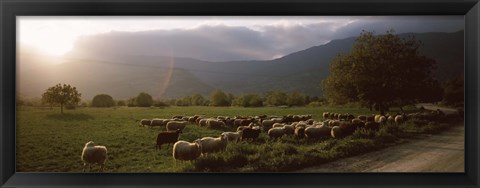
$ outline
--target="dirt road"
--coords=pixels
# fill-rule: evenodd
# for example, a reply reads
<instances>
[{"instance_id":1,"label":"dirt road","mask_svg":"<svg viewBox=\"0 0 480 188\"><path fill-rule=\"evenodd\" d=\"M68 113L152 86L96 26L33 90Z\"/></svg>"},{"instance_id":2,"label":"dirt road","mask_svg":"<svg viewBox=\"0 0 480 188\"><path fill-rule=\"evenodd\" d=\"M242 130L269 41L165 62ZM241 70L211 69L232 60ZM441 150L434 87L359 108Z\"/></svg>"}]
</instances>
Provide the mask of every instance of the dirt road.
<instances>
[{"instance_id":1,"label":"dirt road","mask_svg":"<svg viewBox=\"0 0 480 188\"><path fill-rule=\"evenodd\" d=\"M440 134L434 135L425 135L420 138L410 140L406 143L391 147L378 151L336 161L315 167L304 169L297 172L464 172L464 125L458 125Z\"/></svg>"}]
</instances>

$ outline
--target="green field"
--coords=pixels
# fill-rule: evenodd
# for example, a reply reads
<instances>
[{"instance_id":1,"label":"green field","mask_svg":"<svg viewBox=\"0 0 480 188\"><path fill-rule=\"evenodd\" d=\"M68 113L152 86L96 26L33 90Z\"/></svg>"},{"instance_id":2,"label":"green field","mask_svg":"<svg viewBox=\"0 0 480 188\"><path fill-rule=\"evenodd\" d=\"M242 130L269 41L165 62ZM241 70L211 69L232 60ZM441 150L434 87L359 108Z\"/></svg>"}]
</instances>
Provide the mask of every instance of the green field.
<instances>
[{"instance_id":1,"label":"green field","mask_svg":"<svg viewBox=\"0 0 480 188\"><path fill-rule=\"evenodd\" d=\"M304 167L371 150L380 148L367 146L375 144L375 140L361 139L341 139L355 147L355 151L350 151L350 147L342 146L343 143L331 139L320 141L302 141L298 143L292 138L286 138L278 142L269 141L264 132L256 143L250 143L228 144L226 155L218 154L206 158L202 157L195 162L187 162L175 163L172 156L172 145L168 148L164 145L160 151L155 151L154 144L157 133L163 129L158 127L152 128L138 127L139 119L170 118L175 115L191 115L200 114L208 116L231 116L240 115L244 116L267 115L312 114L314 119L321 120L321 114L326 111L341 113L350 113L355 115L375 113L363 108L349 107L299 107L285 108L271 107L253 108L231 107L176 107L154 108L121 107L107 108L79 108L75 110L66 110L64 114L60 114L59 108L17 107L16 144L16 172L82 172L83 164L80 158L82 150L86 142L93 141L98 145L105 145L108 149L108 159L105 172L166 172L201 171L285 171ZM229 129L219 130L214 130L190 124L180 136L180 140L192 141L198 138L209 136L215 137ZM231 165L236 168L215 167L215 164L227 166ZM279 159L269 160L269 156ZM93 168L98 170L98 165Z\"/></svg>"}]
</instances>

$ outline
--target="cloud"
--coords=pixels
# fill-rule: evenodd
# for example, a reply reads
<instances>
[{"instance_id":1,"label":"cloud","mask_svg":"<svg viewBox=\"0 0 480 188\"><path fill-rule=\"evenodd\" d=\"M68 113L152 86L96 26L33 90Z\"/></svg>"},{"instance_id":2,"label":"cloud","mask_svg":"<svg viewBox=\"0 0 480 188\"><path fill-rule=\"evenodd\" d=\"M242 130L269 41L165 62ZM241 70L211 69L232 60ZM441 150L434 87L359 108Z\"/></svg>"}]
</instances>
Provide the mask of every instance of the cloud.
<instances>
[{"instance_id":1,"label":"cloud","mask_svg":"<svg viewBox=\"0 0 480 188\"><path fill-rule=\"evenodd\" d=\"M209 61L261 60L267 60L279 57L314 46L324 44L334 39L340 39L358 35L362 30L373 31L381 33L393 28L397 33L414 32L454 32L464 28L464 21L462 16L377 16L364 17L336 17L313 20L307 22L287 20L280 20L271 24L240 26L231 26L221 22L182 29L160 30L133 32L112 32L82 37L76 42L74 51L86 53L92 52L106 54L125 54L140 55L189 57Z\"/></svg>"}]
</instances>

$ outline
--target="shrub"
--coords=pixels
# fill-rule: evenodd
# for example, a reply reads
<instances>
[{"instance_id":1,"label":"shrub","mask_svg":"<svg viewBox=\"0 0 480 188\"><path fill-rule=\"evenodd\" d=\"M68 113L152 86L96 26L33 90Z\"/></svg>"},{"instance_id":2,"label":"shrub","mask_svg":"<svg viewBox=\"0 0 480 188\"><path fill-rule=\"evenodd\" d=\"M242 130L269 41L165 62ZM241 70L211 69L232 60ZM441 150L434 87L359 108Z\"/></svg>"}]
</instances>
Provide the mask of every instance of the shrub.
<instances>
[{"instance_id":1,"label":"shrub","mask_svg":"<svg viewBox=\"0 0 480 188\"><path fill-rule=\"evenodd\" d=\"M99 94L95 96L92 101L92 106L95 107L110 107L115 105L115 103L113 99L110 95L104 94Z\"/></svg>"},{"instance_id":2,"label":"shrub","mask_svg":"<svg viewBox=\"0 0 480 188\"><path fill-rule=\"evenodd\" d=\"M152 106L153 102L153 100L152 96L144 92L142 92L135 98L135 102L137 106L142 107L148 107Z\"/></svg>"}]
</instances>

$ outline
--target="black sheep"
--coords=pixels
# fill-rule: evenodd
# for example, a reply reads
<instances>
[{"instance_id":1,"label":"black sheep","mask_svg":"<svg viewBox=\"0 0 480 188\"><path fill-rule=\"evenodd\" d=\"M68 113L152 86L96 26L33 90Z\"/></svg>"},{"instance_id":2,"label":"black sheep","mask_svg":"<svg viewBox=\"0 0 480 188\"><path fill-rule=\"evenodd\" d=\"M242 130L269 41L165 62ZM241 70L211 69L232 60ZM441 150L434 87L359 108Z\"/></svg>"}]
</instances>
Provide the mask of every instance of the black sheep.
<instances>
[{"instance_id":1,"label":"black sheep","mask_svg":"<svg viewBox=\"0 0 480 188\"><path fill-rule=\"evenodd\" d=\"M161 145L163 144L167 144L174 143L178 141L179 134L183 132L179 129L175 131L165 131L161 132L157 135L156 144L156 148L157 150L161 149Z\"/></svg>"}]
</instances>

